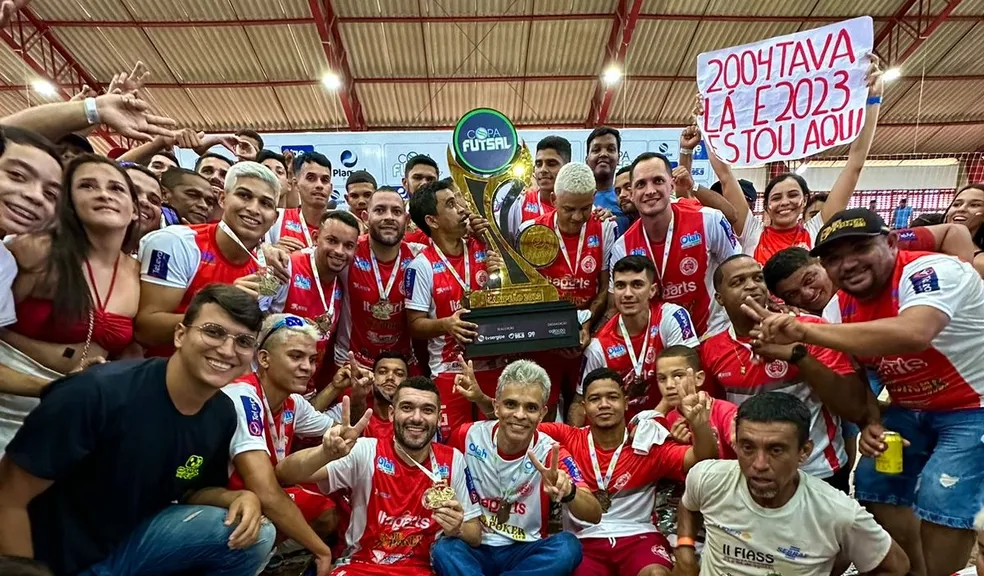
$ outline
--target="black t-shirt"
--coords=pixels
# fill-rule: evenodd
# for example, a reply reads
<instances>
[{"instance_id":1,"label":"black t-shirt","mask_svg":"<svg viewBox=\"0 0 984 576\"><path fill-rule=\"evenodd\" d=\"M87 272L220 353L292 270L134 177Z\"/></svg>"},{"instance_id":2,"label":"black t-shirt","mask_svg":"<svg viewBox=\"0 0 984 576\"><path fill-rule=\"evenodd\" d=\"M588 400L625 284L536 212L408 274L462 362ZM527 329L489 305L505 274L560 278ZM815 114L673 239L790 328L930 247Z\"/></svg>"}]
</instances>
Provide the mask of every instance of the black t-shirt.
<instances>
[{"instance_id":1,"label":"black t-shirt","mask_svg":"<svg viewBox=\"0 0 984 576\"><path fill-rule=\"evenodd\" d=\"M35 558L48 564L56 574L74 574L105 558L140 522L202 487L225 486L228 480L229 446L236 427L236 412L231 400L225 394L216 393L195 416L186 416L177 411L167 392L165 381L167 359L110 362L53 383L6 449L6 456L30 474L55 482L31 502L29 509Z\"/></svg>"}]
</instances>

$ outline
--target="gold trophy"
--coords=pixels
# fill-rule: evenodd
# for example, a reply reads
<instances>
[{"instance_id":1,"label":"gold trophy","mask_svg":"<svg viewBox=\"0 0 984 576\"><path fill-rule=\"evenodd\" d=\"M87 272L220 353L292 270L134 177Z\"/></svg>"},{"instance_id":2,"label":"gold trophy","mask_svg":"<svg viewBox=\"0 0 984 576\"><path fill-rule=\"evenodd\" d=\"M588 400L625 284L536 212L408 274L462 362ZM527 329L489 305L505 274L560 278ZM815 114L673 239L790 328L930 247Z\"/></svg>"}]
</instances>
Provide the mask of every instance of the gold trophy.
<instances>
[{"instance_id":1,"label":"gold trophy","mask_svg":"<svg viewBox=\"0 0 984 576\"><path fill-rule=\"evenodd\" d=\"M453 180L470 212L481 215L491 224L483 239L488 249L496 251L503 259L504 269L491 276L485 288L471 293L468 298L470 312L464 318L479 325L479 336L465 350L468 357L476 357L567 348L579 345L579 325L576 307L559 299L558 290L536 270L550 265L559 255L559 241L552 228L534 224L520 231L508 229L508 215L514 203L523 201L523 195L533 176L533 159L528 148L518 140L515 128L506 116L492 109L480 108L467 113L457 122L452 145L448 151L448 162Z\"/></svg>"}]
</instances>

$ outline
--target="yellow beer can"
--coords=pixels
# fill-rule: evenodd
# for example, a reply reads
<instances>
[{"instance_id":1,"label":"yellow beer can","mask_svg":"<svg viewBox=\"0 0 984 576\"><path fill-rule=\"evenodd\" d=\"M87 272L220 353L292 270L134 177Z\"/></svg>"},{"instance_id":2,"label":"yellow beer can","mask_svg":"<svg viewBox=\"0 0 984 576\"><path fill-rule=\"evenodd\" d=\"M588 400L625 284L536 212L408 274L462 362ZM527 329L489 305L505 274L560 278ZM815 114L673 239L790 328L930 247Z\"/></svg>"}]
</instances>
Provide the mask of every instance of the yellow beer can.
<instances>
[{"instance_id":1,"label":"yellow beer can","mask_svg":"<svg viewBox=\"0 0 984 576\"><path fill-rule=\"evenodd\" d=\"M883 436L883 440L887 447L885 451L879 456L875 458L875 470L884 474L901 474L903 470L903 444L901 435L896 432L886 431Z\"/></svg>"}]
</instances>

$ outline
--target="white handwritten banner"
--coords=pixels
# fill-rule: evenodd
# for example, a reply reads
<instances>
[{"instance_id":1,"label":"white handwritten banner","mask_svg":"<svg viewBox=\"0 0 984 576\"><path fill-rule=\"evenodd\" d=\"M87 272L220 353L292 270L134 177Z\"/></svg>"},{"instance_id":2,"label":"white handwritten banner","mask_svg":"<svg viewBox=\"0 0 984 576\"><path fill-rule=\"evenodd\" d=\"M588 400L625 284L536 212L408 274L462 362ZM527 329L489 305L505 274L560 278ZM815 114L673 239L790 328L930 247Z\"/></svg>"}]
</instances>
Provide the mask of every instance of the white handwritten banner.
<instances>
[{"instance_id":1,"label":"white handwritten banner","mask_svg":"<svg viewBox=\"0 0 984 576\"><path fill-rule=\"evenodd\" d=\"M873 23L871 17L864 16L815 29L721 50L699 54L697 64L697 81L705 112L698 121L703 130L704 140L725 163L737 166L759 165L769 161L795 160L853 141L863 126L868 91L865 76L873 46Z\"/></svg>"}]
</instances>

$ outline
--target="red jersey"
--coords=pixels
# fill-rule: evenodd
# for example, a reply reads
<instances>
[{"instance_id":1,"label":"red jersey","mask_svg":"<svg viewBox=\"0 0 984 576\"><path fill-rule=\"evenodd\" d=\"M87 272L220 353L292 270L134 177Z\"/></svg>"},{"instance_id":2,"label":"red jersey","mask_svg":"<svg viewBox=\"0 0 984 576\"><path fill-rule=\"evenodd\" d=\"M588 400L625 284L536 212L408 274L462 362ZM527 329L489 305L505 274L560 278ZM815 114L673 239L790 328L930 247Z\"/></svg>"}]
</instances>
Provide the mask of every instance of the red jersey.
<instances>
[{"instance_id":1,"label":"red jersey","mask_svg":"<svg viewBox=\"0 0 984 576\"><path fill-rule=\"evenodd\" d=\"M680 206L680 202L670 203L672 217L665 239L648 238L641 219L635 222L614 244L611 257L612 266L626 255L641 255L649 257L656 265L658 289L654 298L679 305L686 309L693 320L700 338L722 332L729 324L725 313L712 297L714 291L712 278L714 269L725 260L741 250L730 224L720 211L708 208L695 211Z\"/></svg>"},{"instance_id":2,"label":"red jersey","mask_svg":"<svg viewBox=\"0 0 984 576\"><path fill-rule=\"evenodd\" d=\"M914 228L902 229L897 231L898 247L901 250L921 252L936 252L936 241L932 232L926 227L918 227Z\"/></svg>"},{"instance_id":3,"label":"red jersey","mask_svg":"<svg viewBox=\"0 0 984 576\"><path fill-rule=\"evenodd\" d=\"M734 404L725 400L714 398L711 404L711 412L709 418L709 424L717 442L719 459L737 459L734 446L735 420L738 407ZM668 428L678 421L683 419L683 415L674 408L666 417Z\"/></svg>"},{"instance_id":4,"label":"red jersey","mask_svg":"<svg viewBox=\"0 0 984 576\"><path fill-rule=\"evenodd\" d=\"M185 290L182 298L174 313L183 314L194 296L204 287L213 283L232 284L236 279L255 273L258 267L252 257L241 264L236 264L228 260L217 243L216 236L219 230L218 222L188 226L174 225L149 233L141 240L138 258L141 263L141 282ZM173 346L169 344L151 347L146 352L146 356L168 356L174 352Z\"/></svg>"},{"instance_id":5,"label":"red jersey","mask_svg":"<svg viewBox=\"0 0 984 576\"><path fill-rule=\"evenodd\" d=\"M404 242L409 243L413 243L427 245L431 245L431 239L421 230L415 229L411 231L409 229L404 236Z\"/></svg>"},{"instance_id":6,"label":"red jersey","mask_svg":"<svg viewBox=\"0 0 984 576\"><path fill-rule=\"evenodd\" d=\"M434 482L420 469L407 463L397 455L393 440L377 440L373 438L360 438L348 456L327 464L327 478L317 485L325 494L344 489L351 490L350 503L354 513L346 533L346 555L338 560L337 567L352 566L356 573L389 576L394 574L431 575L430 549L441 528L423 502L424 493ZM425 459L421 465L433 471L436 463L437 474L455 490L458 500L464 509L464 521L480 517L481 511L469 496L468 473L462 453L450 447L431 443L433 460Z\"/></svg>"},{"instance_id":7,"label":"red jersey","mask_svg":"<svg viewBox=\"0 0 984 576\"><path fill-rule=\"evenodd\" d=\"M699 345L694 327L686 310L674 304L662 303L652 303L648 330L631 337L628 343L622 333L620 321L621 315L617 314L602 327L591 341L585 352L583 376L598 368L606 367L618 372L622 377L628 393L626 413L626 418L630 419L641 411L654 409L661 399L656 377L656 359L660 351L672 345L683 345L694 348ZM577 393L583 394L582 382L578 384ZM644 381L641 386L636 386L637 377ZM639 371L633 366L638 365Z\"/></svg>"},{"instance_id":8,"label":"red jersey","mask_svg":"<svg viewBox=\"0 0 984 576\"><path fill-rule=\"evenodd\" d=\"M312 247L316 242L319 226L310 226L305 223L300 207L293 208L278 209L278 217L273 225L267 235L267 241L271 244L276 244L281 238L286 237L293 238L300 241L306 247Z\"/></svg>"},{"instance_id":9,"label":"red jersey","mask_svg":"<svg viewBox=\"0 0 984 576\"><path fill-rule=\"evenodd\" d=\"M731 327L726 331L707 339L700 347L701 362L708 380L722 388L728 400L738 406L750 397L769 391L781 391L795 396L805 403L811 413L810 437L814 444L813 452L801 468L811 475L822 478L829 477L847 463L847 458L840 429L840 419L825 407L802 376L796 366L781 360L766 360L753 356L750 346L751 338L736 336ZM841 352L808 344L808 352L821 363L840 375L854 374L855 370L849 357ZM805 323L826 324L824 320L814 316L801 315L798 320Z\"/></svg>"},{"instance_id":10,"label":"red jersey","mask_svg":"<svg viewBox=\"0 0 984 576\"><path fill-rule=\"evenodd\" d=\"M793 228L782 230L764 225L763 220L749 211L746 217L743 229L739 239L744 253L750 255L763 266L776 252L792 247L801 247L808 250L812 248L816 237L823 224L822 214L818 214L807 221L798 223Z\"/></svg>"},{"instance_id":11,"label":"red jersey","mask_svg":"<svg viewBox=\"0 0 984 576\"><path fill-rule=\"evenodd\" d=\"M558 289L560 298L570 301L579 309L586 309L598 294L603 273L608 271L611 249L615 240L615 221L611 220L603 222L594 215L582 226L582 233L574 234L565 234L558 229L556 219L555 210L524 223L522 229L537 224L553 229L563 242L562 249L551 264L537 270Z\"/></svg>"},{"instance_id":12,"label":"red jersey","mask_svg":"<svg viewBox=\"0 0 984 576\"><path fill-rule=\"evenodd\" d=\"M895 317L910 307L925 306L934 308L948 315L951 320L932 341L931 346L922 352L887 356L858 358L862 363L876 370L889 392L893 403L906 408L935 411L974 409L984 406L984 367L979 358L980 333L984 333L984 283L971 265L948 255L898 251L892 278L882 294L869 300L861 301L840 290L835 298L843 324Z\"/></svg>"},{"instance_id":13,"label":"red jersey","mask_svg":"<svg viewBox=\"0 0 984 576\"><path fill-rule=\"evenodd\" d=\"M334 351L334 361L339 366L346 362L349 351L354 353L356 361L365 366L371 366L382 351L396 351L408 359L412 357L411 345L406 317L404 312L405 298L404 274L415 256L407 242L402 243L398 257L391 262L382 262L375 259L372 253L368 234L359 238L352 264L347 271L345 297L342 308L342 320ZM382 293L387 294L384 300Z\"/></svg>"},{"instance_id":14,"label":"red jersey","mask_svg":"<svg viewBox=\"0 0 984 576\"><path fill-rule=\"evenodd\" d=\"M689 447L669 440L662 444L654 445L647 454L636 454L629 441L624 444L605 488L611 496L611 508L603 514L600 524L592 525L581 522L568 514L566 518L579 538L616 538L658 531L652 521L652 512L655 501L656 482L664 478L681 482L685 480L684 460ZM589 491L599 490L599 477L604 482L616 449L606 450L594 445L598 467L597 473L592 462L589 444L590 427L576 428L562 423L540 423L539 429L561 443L570 453L584 476L584 482Z\"/></svg>"},{"instance_id":15,"label":"red jersey","mask_svg":"<svg viewBox=\"0 0 984 576\"><path fill-rule=\"evenodd\" d=\"M391 440L394 436L394 425L391 420L380 418L374 411L366 428L363 433L363 437L374 438L385 441Z\"/></svg>"}]
</instances>

